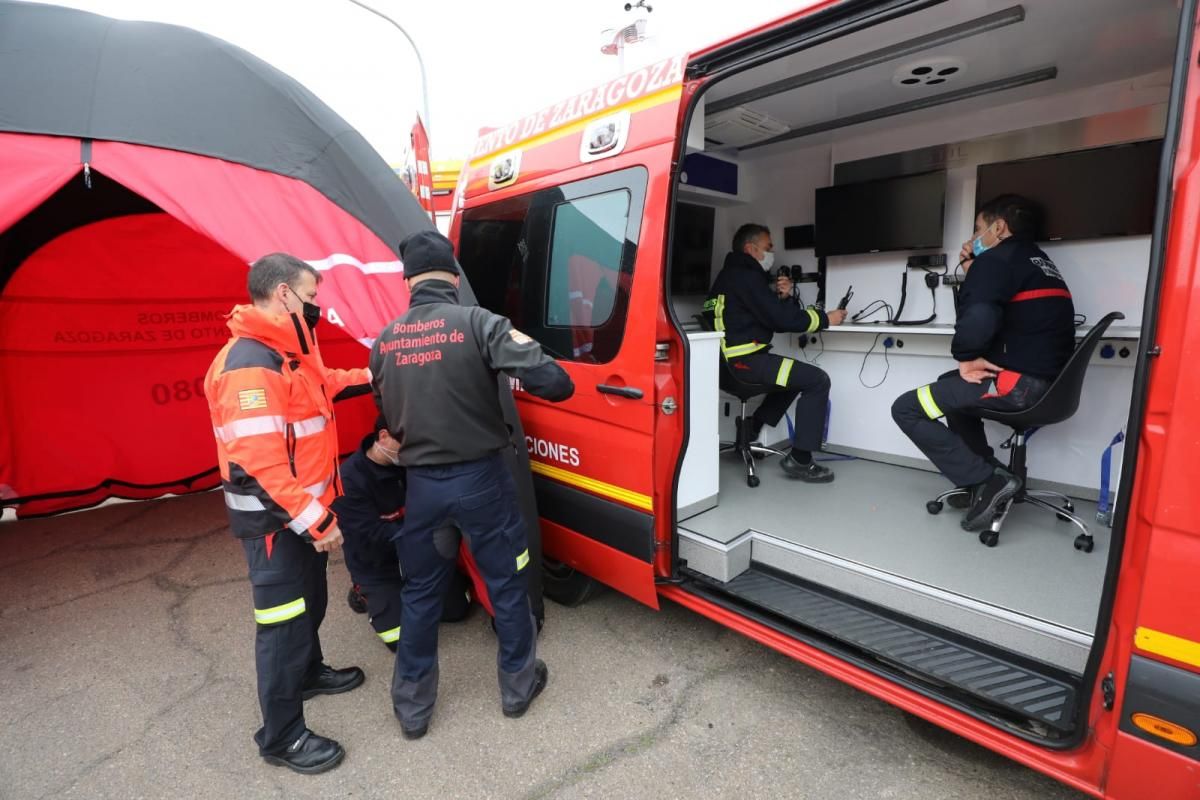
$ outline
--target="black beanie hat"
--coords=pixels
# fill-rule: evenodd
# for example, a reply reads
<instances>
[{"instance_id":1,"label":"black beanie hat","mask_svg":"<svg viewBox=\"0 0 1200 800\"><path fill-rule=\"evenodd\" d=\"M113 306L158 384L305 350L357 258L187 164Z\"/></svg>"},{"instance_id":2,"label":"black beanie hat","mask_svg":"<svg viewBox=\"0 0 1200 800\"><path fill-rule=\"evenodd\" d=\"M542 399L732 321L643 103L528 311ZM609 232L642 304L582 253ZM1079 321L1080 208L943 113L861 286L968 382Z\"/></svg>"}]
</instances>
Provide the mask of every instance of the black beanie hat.
<instances>
[{"instance_id":1,"label":"black beanie hat","mask_svg":"<svg viewBox=\"0 0 1200 800\"><path fill-rule=\"evenodd\" d=\"M411 278L423 273L434 271L444 271L459 275L460 271L454 257L453 246L449 239L435 230L427 230L410 235L398 244L406 278Z\"/></svg>"}]
</instances>

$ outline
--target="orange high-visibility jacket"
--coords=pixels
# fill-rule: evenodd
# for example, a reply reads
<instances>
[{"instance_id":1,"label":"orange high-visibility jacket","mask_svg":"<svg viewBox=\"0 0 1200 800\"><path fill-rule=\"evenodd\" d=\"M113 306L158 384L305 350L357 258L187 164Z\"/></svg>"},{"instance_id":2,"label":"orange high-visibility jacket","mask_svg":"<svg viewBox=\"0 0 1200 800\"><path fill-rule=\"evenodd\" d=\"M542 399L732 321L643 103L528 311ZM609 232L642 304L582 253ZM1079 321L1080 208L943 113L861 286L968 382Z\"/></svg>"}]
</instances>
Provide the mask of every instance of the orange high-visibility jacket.
<instances>
[{"instance_id":1,"label":"orange high-visibility jacket","mask_svg":"<svg viewBox=\"0 0 1200 800\"><path fill-rule=\"evenodd\" d=\"M253 538L287 528L306 539L320 539L336 519L330 505L340 491L336 429L332 398L346 387L371 383L368 369L334 370L325 368L314 337L298 315L273 315L250 305L235 306L228 323L233 336L216 357L204 381L216 441L225 499L232 532L239 538Z\"/></svg>"}]
</instances>

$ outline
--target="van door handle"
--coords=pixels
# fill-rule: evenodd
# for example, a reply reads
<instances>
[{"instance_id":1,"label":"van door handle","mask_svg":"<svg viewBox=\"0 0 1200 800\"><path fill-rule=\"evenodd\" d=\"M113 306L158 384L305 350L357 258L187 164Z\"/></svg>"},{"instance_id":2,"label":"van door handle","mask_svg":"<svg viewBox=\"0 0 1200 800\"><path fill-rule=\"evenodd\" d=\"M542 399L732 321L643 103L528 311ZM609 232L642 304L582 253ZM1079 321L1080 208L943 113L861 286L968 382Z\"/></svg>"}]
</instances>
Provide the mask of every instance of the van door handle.
<instances>
[{"instance_id":1,"label":"van door handle","mask_svg":"<svg viewBox=\"0 0 1200 800\"><path fill-rule=\"evenodd\" d=\"M645 396L642 390L634 387L616 386L605 384L598 384L596 387L597 391L601 393L615 395L631 399L641 399Z\"/></svg>"}]
</instances>

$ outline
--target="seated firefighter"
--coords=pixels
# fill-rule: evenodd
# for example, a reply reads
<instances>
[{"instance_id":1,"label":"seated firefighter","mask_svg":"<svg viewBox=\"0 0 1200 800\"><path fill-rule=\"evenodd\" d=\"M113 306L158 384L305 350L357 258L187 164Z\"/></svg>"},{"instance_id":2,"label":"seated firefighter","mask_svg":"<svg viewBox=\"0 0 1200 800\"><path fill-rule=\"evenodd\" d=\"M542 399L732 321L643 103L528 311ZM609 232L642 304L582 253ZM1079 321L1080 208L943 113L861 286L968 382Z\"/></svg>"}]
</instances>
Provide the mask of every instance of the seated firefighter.
<instances>
[{"instance_id":1,"label":"seated firefighter","mask_svg":"<svg viewBox=\"0 0 1200 800\"><path fill-rule=\"evenodd\" d=\"M1021 196L1003 195L981 206L976 217L973 240L964 243L961 255L967 274L959 295L957 318L951 349L959 368L941 375L937 381L901 395L892 406L892 416L901 429L938 469L958 487L969 489L962 527L970 532L987 529L996 513L1021 489L1020 479L999 462L987 442L982 418L971 412L982 407L1015 411L1030 407L1042 396L1069 359L1074 349L1074 311L1071 295L1056 265L1033 241L1039 226L1035 207Z\"/></svg>"},{"instance_id":2,"label":"seated firefighter","mask_svg":"<svg viewBox=\"0 0 1200 800\"><path fill-rule=\"evenodd\" d=\"M737 434L739 446L757 440L764 425L776 426L792 401L796 399L794 434L790 453L780 461L782 470L790 477L812 483L828 483L834 479L833 471L813 461L813 453L821 447L830 387L829 376L818 367L769 352L775 332L811 333L843 322L846 311L801 307L791 297L791 282L782 277L776 286L768 277L774 258L770 230L759 224L746 224L737 229L722 269L715 281L703 308L713 315L714 329L725 333L721 352L736 376L743 382L765 386L766 396L746 426L739 418Z\"/></svg>"},{"instance_id":3,"label":"seated firefighter","mask_svg":"<svg viewBox=\"0 0 1200 800\"><path fill-rule=\"evenodd\" d=\"M344 493L332 503L344 537L343 546L346 566L355 585L352 596L356 593L363 598L372 628L389 649L395 652L400 635L403 577L398 559L395 540L402 534L406 487L404 468L397 465L398 442L390 435L381 416L376 422L374 431L364 439L359 449L342 464L340 473ZM455 572L444 593L442 621L451 622L464 619L470 608L469 580L463 574Z\"/></svg>"}]
</instances>

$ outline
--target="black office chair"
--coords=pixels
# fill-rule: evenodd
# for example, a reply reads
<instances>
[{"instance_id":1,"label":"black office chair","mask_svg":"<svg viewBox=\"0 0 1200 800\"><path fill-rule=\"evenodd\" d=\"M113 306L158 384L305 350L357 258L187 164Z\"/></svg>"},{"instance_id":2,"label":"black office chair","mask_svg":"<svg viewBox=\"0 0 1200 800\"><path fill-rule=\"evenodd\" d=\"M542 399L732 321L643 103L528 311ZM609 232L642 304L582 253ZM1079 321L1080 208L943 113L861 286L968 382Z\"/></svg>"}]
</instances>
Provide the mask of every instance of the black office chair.
<instances>
[{"instance_id":1,"label":"black office chair","mask_svg":"<svg viewBox=\"0 0 1200 800\"><path fill-rule=\"evenodd\" d=\"M752 383L742 380L737 376L727 360L722 356L719 367L719 385L721 390L737 398L741 402L736 425L740 428L750 424L750 416L747 412L747 405L750 400L774 390L773 386ZM785 452L753 442L744 447L739 448L737 442L722 441L720 445L720 454L736 450L746 465L747 485L752 488L757 487L761 482L756 472L755 460L772 455L785 456ZM715 330L712 315L704 312L693 315L703 329L710 332Z\"/></svg>"},{"instance_id":2,"label":"black office chair","mask_svg":"<svg viewBox=\"0 0 1200 800\"><path fill-rule=\"evenodd\" d=\"M985 409L974 411L982 418L1000 422L1013 428L1014 433L1010 441L1009 470L1022 479L1022 489L995 515L989 529L980 532L979 541L991 548L997 544L1002 524L1014 504L1027 503L1056 514L1059 520L1071 522L1082 531L1074 540L1074 548L1088 553L1093 550L1094 542L1085 523L1074 513L1074 506L1070 498L1059 492L1027 489L1026 441L1031 432L1038 428L1068 420L1078 409L1087 368L1097 345L1111 323L1125 318L1120 312L1111 312L1101 319L1076 348L1072 356L1046 392L1033 406L1019 412L1007 412ZM956 488L942 493L926 504L929 514L938 514L949 497L970 493L968 489ZM1061 502L1061 507L1050 501Z\"/></svg>"}]
</instances>

